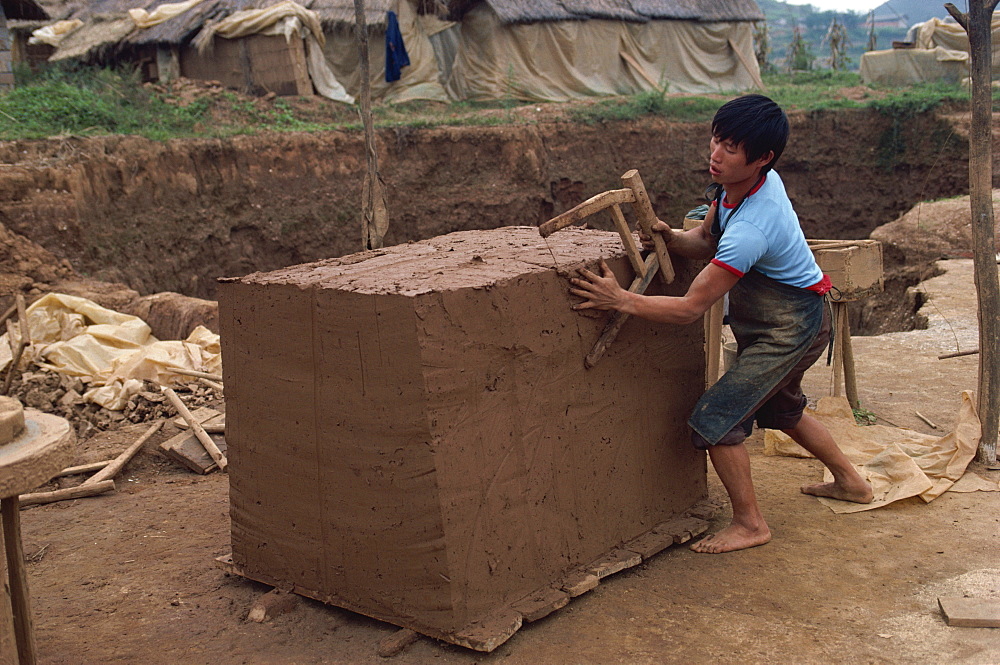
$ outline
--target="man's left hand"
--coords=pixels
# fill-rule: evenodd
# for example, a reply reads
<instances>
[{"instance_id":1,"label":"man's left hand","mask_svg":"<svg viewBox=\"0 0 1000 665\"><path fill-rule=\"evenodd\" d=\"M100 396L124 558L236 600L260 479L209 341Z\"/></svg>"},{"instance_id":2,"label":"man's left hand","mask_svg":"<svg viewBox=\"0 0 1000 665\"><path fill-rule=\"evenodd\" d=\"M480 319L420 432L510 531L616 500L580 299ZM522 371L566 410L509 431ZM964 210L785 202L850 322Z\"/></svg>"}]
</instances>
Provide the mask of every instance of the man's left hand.
<instances>
[{"instance_id":1,"label":"man's left hand","mask_svg":"<svg viewBox=\"0 0 1000 665\"><path fill-rule=\"evenodd\" d=\"M603 259L600 261L601 275L596 274L585 268L579 268L578 273L586 279L571 278L570 282L575 288L570 288L570 293L584 299L584 302L573 305L571 309L578 310L589 309L608 310L612 309L619 310L623 307L628 292L620 286L616 278Z\"/></svg>"}]
</instances>

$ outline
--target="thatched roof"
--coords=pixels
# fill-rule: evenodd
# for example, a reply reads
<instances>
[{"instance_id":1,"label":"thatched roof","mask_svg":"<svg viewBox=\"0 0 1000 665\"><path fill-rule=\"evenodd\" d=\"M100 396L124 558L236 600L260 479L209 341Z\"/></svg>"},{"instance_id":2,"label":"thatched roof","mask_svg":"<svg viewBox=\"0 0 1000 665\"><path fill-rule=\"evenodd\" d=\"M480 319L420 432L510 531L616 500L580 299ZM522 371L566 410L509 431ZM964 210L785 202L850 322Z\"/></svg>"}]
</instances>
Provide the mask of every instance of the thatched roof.
<instances>
[{"instance_id":1,"label":"thatched roof","mask_svg":"<svg viewBox=\"0 0 1000 665\"><path fill-rule=\"evenodd\" d=\"M641 22L653 19L660 20L693 20L705 22L726 21L755 21L764 20L764 15L754 0L451 0L448 4L450 18L458 20L475 5L484 2L494 11L503 23L524 23L561 20L608 19Z\"/></svg>"},{"instance_id":2,"label":"thatched roof","mask_svg":"<svg viewBox=\"0 0 1000 665\"><path fill-rule=\"evenodd\" d=\"M26 20L44 20L49 19L48 13L38 4L33 0L3 0L0 3L2 6L3 14L7 19Z\"/></svg>"}]
</instances>

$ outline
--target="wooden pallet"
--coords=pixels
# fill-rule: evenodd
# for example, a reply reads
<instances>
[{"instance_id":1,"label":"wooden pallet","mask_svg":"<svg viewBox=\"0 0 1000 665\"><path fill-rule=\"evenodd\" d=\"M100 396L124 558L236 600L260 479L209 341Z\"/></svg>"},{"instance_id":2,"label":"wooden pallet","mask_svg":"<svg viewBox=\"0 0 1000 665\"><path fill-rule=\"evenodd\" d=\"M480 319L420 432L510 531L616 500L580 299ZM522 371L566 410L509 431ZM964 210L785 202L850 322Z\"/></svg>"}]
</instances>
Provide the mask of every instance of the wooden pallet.
<instances>
[{"instance_id":1,"label":"wooden pallet","mask_svg":"<svg viewBox=\"0 0 1000 665\"><path fill-rule=\"evenodd\" d=\"M572 599L592 590L608 577L646 561L670 546L686 542L706 531L719 506L705 499L681 515L658 525L646 533L611 550L591 563L572 569L557 581L534 592L457 632L444 633L419 625L398 625L405 630L411 630L427 636L478 651L490 652L505 642L526 623L537 621L566 606ZM276 587L288 588L287 584L263 575L250 575L239 568L230 554L215 558L216 565L227 573ZM362 614L367 613L324 594L295 586L291 590L297 594ZM405 639L406 633L399 633Z\"/></svg>"}]
</instances>

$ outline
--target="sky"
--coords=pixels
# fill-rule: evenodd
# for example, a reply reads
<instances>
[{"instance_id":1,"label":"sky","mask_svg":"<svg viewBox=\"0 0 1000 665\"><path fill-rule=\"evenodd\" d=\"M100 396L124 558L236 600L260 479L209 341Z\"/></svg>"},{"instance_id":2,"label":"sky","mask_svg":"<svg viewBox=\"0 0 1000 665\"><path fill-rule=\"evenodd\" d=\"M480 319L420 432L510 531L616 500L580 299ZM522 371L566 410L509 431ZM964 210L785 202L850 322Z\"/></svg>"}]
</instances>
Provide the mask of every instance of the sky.
<instances>
[{"instance_id":1,"label":"sky","mask_svg":"<svg viewBox=\"0 0 1000 665\"><path fill-rule=\"evenodd\" d=\"M877 7L885 2L885 0L785 0L786 4L799 5L812 5L817 8L824 11L830 10L843 12L850 11L865 13Z\"/></svg>"}]
</instances>

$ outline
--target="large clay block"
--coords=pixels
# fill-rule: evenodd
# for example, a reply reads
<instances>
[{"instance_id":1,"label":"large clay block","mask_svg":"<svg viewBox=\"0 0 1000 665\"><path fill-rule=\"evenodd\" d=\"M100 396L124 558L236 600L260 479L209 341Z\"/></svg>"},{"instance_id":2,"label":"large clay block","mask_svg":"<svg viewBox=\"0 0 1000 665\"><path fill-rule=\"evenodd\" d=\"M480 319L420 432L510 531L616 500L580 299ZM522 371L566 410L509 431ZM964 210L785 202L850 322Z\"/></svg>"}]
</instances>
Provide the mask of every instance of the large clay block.
<instances>
[{"instance_id":1,"label":"large clay block","mask_svg":"<svg viewBox=\"0 0 1000 665\"><path fill-rule=\"evenodd\" d=\"M878 240L863 240L851 241L847 247L845 241L827 241L817 240L810 243L818 265L831 279L832 284L839 292L840 299L848 301L861 299L882 291L884 287L884 278L882 246ZM825 242L834 246L824 249Z\"/></svg>"},{"instance_id":2,"label":"large clay block","mask_svg":"<svg viewBox=\"0 0 1000 665\"><path fill-rule=\"evenodd\" d=\"M606 312L572 312L566 273L604 257L626 285L633 277L617 233L566 229L543 241L533 227L455 233L426 241L222 281L218 291L226 386L233 559L242 575L481 651L494 648L520 626L522 608L653 528L684 513L707 495L705 458L690 446L687 418L704 385L703 325L667 326L631 319L598 365L587 371L582 361L604 328ZM683 293L694 270L681 262L670 294Z\"/></svg>"}]
</instances>

